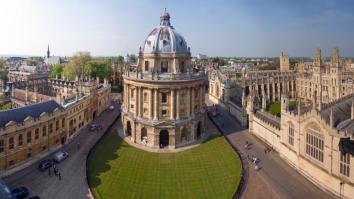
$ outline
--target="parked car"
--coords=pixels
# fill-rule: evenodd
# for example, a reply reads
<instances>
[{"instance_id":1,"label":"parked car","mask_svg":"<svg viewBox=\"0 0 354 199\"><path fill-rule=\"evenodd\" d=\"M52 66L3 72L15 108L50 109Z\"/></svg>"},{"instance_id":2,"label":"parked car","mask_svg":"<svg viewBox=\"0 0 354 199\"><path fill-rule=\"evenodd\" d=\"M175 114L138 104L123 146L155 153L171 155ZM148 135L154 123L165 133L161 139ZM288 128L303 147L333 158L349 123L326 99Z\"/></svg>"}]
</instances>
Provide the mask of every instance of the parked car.
<instances>
[{"instance_id":1,"label":"parked car","mask_svg":"<svg viewBox=\"0 0 354 199\"><path fill-rule=\"evenodd\" d=\"M28 199L40 199L40 197L38 196L33 196Z\"/></svg>"},{"instance_id":2,"label":"parked car","mask_svg":"<svg viewBox=\"0 0 354 199\"><path fill-rule=\"evenodd\" d=\"M25 187L20 187L13 189L11 192L12 197L15 199L21 199L26 198L29 194L29 190Z\"/></svg>"},{"instance_id":3,"label":"parked car","mask_svg":"<svg viewBox=\"0 0 354 199\"><path fill-rule=\"evenodd\" d=\"M63 151L58 151L58 152L54 154L53 160L58 163L66 159L67 158L69 154L67 152Z\"/></svg>"},{"instance_id":4,"label":"parked car","mask_svg":"<svg viewBox=\"0 0 354 199\"><path fill-rule=\"evenodd\" d=\"M38 169L41 171L44 171L53 166L53 161L51 160L45 160L39 163L41 164L38 165Z\"/></svg>"},{"instance_id":5,"label":"parked car","mask_svg":"<svg viewBox=\"0 0 354 199\"><path fill-rule=\"evenodd\" d=\"M90 131L95 131L97 129L98 125L94 124L90 124Z\"/></svg>"},{"instance_id":6,"label":"parked car","mask_svg":"<svg viewBox=\"0 0 354 199\"><path fill-rule=\"evenodd\" d=\"M115 109L115 108L112 104L110 107L109 105L109 110L111 110L111 111Z\"/></svg>"}]
</instances>

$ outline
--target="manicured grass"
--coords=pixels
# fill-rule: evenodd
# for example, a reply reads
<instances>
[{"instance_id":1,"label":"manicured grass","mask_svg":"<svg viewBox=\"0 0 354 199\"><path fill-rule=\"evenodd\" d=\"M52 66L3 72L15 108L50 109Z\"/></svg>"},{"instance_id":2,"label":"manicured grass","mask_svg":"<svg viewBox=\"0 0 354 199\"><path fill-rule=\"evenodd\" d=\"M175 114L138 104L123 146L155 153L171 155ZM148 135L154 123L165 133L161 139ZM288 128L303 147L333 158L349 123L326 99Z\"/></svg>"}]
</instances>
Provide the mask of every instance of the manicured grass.
<instances>
[{"instance_id":1,"label":"manicured grass","mask_svg":"<svg viewBox=\"0 0 354 199\"><path fill-rule=\"evenodd\" d=\"M89 184L96 199L133 198L180 198L184 199L199 198L231 198L240 180L240 161L235 153L223 137L213 137L198 147L182 152L165 154L151 153L132 147L125 142L115 133L109 132L105 136L91 153L88 164L88 174Z\"/></svg>"},{"instance_id":2,"label":"manicured grass","mask_svg":"<svg viewBox=\"0 0 354 199\"><path fill-rule=\"evenodd\" d=\"M275 102L271 103L267 108L267 111L276 116L280 117L281 111L281 103L279 102ZM289 107L297 106L296 105L296 101L294 100L290 100L289 103Z\"/></svg>"}]
</instances>

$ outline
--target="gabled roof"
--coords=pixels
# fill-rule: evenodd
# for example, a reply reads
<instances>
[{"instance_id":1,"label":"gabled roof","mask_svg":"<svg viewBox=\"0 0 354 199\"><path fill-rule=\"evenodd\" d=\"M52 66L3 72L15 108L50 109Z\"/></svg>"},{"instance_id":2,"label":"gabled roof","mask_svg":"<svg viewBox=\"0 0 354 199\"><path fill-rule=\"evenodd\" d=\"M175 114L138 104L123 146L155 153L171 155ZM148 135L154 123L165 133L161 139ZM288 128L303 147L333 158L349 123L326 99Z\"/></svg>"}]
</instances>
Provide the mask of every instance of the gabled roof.
<instances>
[{"instance_id":1,"label":"gabled roof","mask_svg":"<svg viewBox=\"0 0 354 199\"><path fill-rule=\"evenodd\" d=\"M53 113L56 108L61 109L63 109L63 107L53 100L48 100L50 101L47 101L28 106L22 107L20 108L12 109L0 112L0 127L5 127L5 126L8 122L13 121L18 123L22 123L29 115L33 118L37 118L44 112L49 113Z\"/></svg>"}]
</instances>

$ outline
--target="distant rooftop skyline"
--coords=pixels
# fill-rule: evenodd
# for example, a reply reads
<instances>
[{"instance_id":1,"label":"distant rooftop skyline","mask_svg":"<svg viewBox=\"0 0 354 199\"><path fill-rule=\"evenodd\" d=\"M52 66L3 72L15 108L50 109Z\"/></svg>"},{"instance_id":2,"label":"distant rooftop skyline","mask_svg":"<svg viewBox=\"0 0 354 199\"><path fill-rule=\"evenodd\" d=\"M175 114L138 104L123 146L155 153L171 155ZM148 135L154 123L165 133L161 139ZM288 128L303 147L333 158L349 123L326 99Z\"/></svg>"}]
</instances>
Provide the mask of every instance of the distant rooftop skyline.
<instances>
[{"instance_id":1,"label":"distant rooftop skyline","mask_svg":"<svg viewBox=\"0 0 354 199\"><path fill-rule=\"evenodd\" d=\"M30 55L45 56L49 42L51 55L69 56L78 51L89 51L94 56L113 56L129 54L137 54L146 37L159 23L159 17L165 7L171 15L171 22L175 29L184 36L194 56L199 53L211 56L232 56L241 57L278 56L282 50L291 57L300 56L311 57L317 47L321 48L324 56L330 56L333 47L339 47L341 56L354 56L354 2L350 0L301 0L295 1L265 0L221 0L217 2L210 0L189 1L185 0L176 1L170 0L146 0L136 1L122 0L118 1L108 0L79 0L75 1L65 0L54 0L50 1L36 0L1 0L0 5L2 9L0 13L0 54Z\"/></svg>"}]
</instances>

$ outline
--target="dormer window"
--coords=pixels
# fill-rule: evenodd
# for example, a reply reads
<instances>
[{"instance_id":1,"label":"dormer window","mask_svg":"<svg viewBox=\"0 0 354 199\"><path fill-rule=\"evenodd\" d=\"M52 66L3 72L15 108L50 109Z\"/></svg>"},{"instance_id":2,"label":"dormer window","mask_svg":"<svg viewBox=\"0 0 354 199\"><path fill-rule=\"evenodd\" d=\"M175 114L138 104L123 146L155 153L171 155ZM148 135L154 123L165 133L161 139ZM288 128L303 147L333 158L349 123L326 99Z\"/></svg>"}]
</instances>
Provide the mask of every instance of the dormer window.
<instances>
[{"instance_id":1,"label":"dormer window","mask_svg":"<svg viewBox=\"0 0 354 199\"><path fill-rule=\"evenodd\" d=\"M167 40L164 39L163 42L163 43L164 48L167 44Z\"/></svg>"},{"instance_id":2,"label":"dormer window","mask_svg":"<svg viewBox=\"0 0 354 199\"><path fill-rule=\"evenodd\" d=\"M148 39L146 43L150 46L151 45L151 41L149 40Z\"/></svg>"},{"instance_id":3,"label":"dormer window","mask_svg":"<svg viewBox=\"0 0 354 199\"><path fill-rule=\"evenodd\" d=\"M167 73L168 71L168 61L161 61L161 73Z\"/></svg>"},{"instance_id":4,"label":"dormer window","mask_svg":"<svg viewBox=\"0 0 354 199\"><path fill-rule=\"evenodd\" d=\"M149 69L149 61L145 61L145 71L147 72Z\"/></svg>"}]
</instances>

